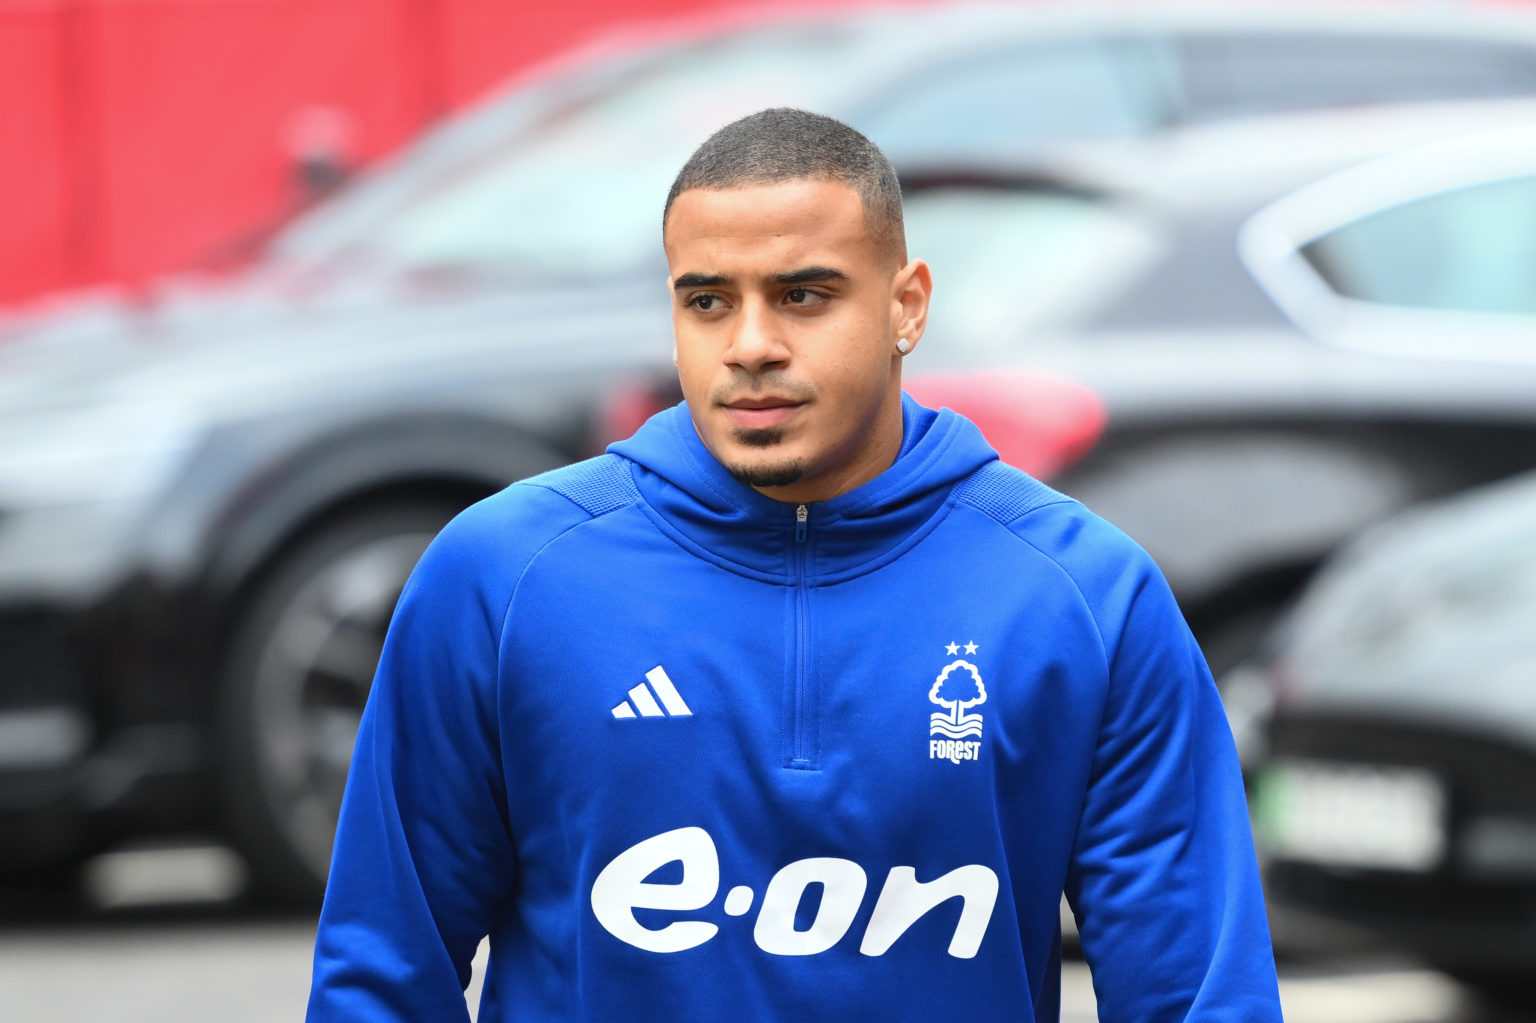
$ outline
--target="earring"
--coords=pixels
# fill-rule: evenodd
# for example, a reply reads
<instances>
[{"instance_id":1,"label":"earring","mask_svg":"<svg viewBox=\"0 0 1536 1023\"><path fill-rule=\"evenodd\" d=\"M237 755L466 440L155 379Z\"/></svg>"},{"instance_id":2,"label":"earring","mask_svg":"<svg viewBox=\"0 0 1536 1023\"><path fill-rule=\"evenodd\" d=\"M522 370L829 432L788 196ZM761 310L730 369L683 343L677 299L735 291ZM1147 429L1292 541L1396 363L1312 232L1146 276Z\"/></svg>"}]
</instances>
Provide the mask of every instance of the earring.
<instances>
[{"instance_id":1,"label":"earring","mask_svg":"<svg viewBox=\"0 0 1536 1023\"><path fill-rule=\"evenodd\" d=\"M897 350L903 355L907 354L912 348L911 342L905 338L898 339L896 346Z\"/></svg>"}]
</instances>

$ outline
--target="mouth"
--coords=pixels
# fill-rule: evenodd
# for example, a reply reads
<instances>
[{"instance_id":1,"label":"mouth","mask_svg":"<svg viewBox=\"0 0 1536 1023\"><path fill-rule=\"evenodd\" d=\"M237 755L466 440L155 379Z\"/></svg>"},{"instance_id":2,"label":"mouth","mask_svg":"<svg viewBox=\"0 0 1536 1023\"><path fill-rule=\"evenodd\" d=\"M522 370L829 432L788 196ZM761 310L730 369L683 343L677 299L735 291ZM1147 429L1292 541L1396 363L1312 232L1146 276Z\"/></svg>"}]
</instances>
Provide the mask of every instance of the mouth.
<instances>
[{"instance_id":1,"label":"mouth","mask_svg":"<svg viewBox=\"0 0 1536 1023\"><path fill-rule=\"evenodd\" d=\"M784 425L796 416L806 404L785 397L766 396L737 398L722 404L727 416L734 426L741 429L766 429Z\"/></svg>"}]
</instances>

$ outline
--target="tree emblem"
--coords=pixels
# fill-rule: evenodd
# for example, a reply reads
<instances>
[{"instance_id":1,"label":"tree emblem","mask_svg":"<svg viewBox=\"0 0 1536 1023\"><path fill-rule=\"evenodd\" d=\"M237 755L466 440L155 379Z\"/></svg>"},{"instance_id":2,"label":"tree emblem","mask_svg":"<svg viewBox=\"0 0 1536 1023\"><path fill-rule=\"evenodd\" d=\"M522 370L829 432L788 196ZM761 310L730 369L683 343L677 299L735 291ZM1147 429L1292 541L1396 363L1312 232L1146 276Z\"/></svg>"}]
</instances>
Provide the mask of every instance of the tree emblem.
<instances>
[{"instance_id":1,"label":"tree emblem","mask_svg":"<svg viewBox=\"0 0 1536 1023\"><path fill-rule=\"evenodd\" d=\"M956 738L965 735L981 735L983 717L979 714L967 714L966 710L987 701L987 691L977 667L969 661L958 659L947 665L937 677L929 693L929 701L948 708L948 712L934 713L931 717L931 734L941 734Z\"/></svg>"}]
</instances>

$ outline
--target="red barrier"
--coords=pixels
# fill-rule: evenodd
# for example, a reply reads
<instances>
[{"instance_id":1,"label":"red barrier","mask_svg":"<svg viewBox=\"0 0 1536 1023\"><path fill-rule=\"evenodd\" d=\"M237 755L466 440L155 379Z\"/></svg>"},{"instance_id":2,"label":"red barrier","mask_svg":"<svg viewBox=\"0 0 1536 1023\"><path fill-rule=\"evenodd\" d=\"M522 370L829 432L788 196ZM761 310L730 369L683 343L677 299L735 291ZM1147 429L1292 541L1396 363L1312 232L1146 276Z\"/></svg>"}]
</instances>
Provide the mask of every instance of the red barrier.
<instances>
[{"instance_id":1,"label":"red barrier","mask_svg":"<svg viewBox=\"0 0 1536 1023\"><path fill-rule=\"evenodd\" d=\"M71 84L63 79L63 20L53 2L0 6L0 95L7 97L0 121L0 178L4 191L0 203L0 300L35 294L68 281L74 262L73 246L80 243L67 201L74 165L66 156L70 146L64 128L73 121L66 109L74 97Z\"/></svg>"},{"instance_id":2,"label":"red barrier","mask_svg":"<svg viewBox=\"0 0 1536 1023\"><path fill-rule=\"evenodd\" d=\"M0 94L8 97L0 126L0 303L22 300L52 290L110 281L138 281L171 269L238 259L254 240L288 217L307 199L294 171L299 153L337 150L361 165L395 149L437 118L483 93L490 85L612 21L726 5L724 0L589 0L580 4L529 4L506 0L0 0Z\"/></svg>"}]
</instances>

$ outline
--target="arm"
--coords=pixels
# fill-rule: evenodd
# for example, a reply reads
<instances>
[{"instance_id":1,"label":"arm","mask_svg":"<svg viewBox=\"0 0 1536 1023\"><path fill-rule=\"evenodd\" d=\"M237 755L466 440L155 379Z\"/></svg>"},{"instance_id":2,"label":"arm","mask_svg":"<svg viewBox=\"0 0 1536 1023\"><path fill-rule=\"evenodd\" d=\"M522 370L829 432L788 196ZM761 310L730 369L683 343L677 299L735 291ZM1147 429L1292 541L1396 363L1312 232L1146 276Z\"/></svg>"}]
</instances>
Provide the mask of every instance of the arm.
<instances>
[{"instance_id":1,"label":"arm","mask_svg":"<svg viewBox=\"0 0 1536 1023\"><path fill-rule=\"evenodd\" d=\"M310 1021L468 1020L464 994L476 945L489 930L495 908L513 889L514 854L507 818L496 709L499 636L508 596L497 591L484 564L496 561L480 511L473 510L451 524L422 557L397 606L358 735L343 802L317 940L308 1017Z\"/></svg>"},{"instance_id":2,"label":"arm","mask_svg":"<svg viewBox=\"0 0 1536 1023\"><path fill-rule=\"evenodd\" d=\"M1161 575L1138 549L1135 568L1112 588L1097 613L1111 674L1092 769L1067 884L1104 1022L1113 1023L1189 1020L1255 1023L1281 1020L1272 952L1240 772L1228 725L1207 667Z\"/></svg>"}]
</instances>

